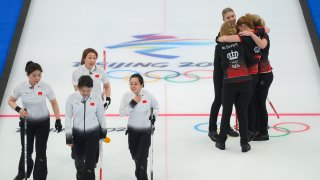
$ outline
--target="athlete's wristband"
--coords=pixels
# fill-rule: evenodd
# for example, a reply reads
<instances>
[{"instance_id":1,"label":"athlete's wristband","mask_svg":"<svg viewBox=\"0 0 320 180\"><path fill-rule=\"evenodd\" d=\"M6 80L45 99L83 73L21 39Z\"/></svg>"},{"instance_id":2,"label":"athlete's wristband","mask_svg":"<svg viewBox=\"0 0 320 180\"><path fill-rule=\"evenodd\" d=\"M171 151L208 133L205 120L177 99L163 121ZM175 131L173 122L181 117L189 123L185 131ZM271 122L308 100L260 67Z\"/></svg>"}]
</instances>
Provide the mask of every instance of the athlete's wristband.
<instances>
[{"instance_id":1,"label":"athlete's wristband","mask_svg":"<svg viewBox=\"0 0 320 180\"><path fill-rule=\"evenodd\" d=\"M137 105L137 102L132 99L129 104L132 109L133 107L134 109L135 105Z\"/></svg>"},{"instance_id":2,"label":"athlete's wristband","mask_svg":"<svg viewBox=\"0 0 320 180\"><path fill-rule=\"evenodd\" d=\"M19 113L21 109L19 106L16 106L15 111Z\"/></svg>"}]
</instances>

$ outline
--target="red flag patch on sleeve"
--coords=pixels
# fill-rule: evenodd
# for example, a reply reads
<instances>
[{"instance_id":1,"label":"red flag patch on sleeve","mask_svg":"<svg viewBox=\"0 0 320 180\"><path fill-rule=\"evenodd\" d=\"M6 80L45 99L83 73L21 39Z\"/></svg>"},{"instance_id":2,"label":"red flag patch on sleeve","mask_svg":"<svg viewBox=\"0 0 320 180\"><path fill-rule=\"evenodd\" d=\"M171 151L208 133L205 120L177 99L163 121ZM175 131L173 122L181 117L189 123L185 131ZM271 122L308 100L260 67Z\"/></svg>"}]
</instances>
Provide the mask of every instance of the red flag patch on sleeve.
<instances>
[{"instance_id":1,"label":"red flag patch on sleeve","mask_svg":"<svg viewBox=\"0 0 320 180\"><path fill-rule=\"evenodd\" d=\"M142 100L142 103L147 103L147 100Z\"/></svg>"},{"instance_id":2,"label":"red flag patch on sleeve","mask_svg":"<svg viewBox=\"0 0 320 180\"><path fill-rule=\"evenodd\" d=\"M96 103L92 102L91 101L90 106L94 106L95 104Z\"/></svg>"},{"instance_id":3,"label":"red flag patch on sleeve","mask_svg":"<svg viewBox=\"0 0 320 180\"><path fill-rule=\"evenodd\" d=\"M100 77L98 73L97 75L96 73L95 78L99 78Z\"/></svg>"},{"instance_id":4,"label":"red flag patch on sleeve","mask_svg":"<svg viewBox=\"0 0 320 180\"><path fill-rule=\"evenodd\" d=\"M40 91L38 93L38 95L42 96L40 95L44 94Z\"/></svg>"}]
</instances>

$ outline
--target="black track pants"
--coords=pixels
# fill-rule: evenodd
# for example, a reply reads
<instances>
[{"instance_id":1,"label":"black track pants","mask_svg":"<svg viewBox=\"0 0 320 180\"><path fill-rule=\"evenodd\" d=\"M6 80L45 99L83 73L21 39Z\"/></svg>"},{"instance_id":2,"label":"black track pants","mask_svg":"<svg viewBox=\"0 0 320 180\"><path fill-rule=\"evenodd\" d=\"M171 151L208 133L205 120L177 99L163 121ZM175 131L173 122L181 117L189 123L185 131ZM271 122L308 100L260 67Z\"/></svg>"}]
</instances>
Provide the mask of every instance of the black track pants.
<instances>
[{"instance_id":1,"label":"black track pants","mask_svg":"<svg viewBox=\"0 0 320 180\"><path fill-rule=\"evenodd\" d=\"M267 134L268 132L267 128L268 124L268 114L266 106L266 100L268 95L269 89L272 83L273 79L273 73L271 72L267 73L263 73L259 74L259 82L257 86L256 94L257 106L257 115L258 113L257 123L256 127L258 131L260 131L261 134Z\"/></svg>"},{"instance_id":2,"label":"black track pants","mask_svg":"<svg viewBox=\"0 0 320 180\"><path fill-rule=\"evenodd\" d=\"M223 85L222 98L223 111L222 116L220 130L219 138L218 141L224 144L227 138L227 131L229 127L230 118L232 111L232 107L234 103L237 112L239 123L240 137L240 144L244 144L248 143L248 134L247 111L250 98L252 89L251 81L245 81L247 82L237 83L233 83L225 84Z\"/></svg>"},{"instance_id":3,"label":"black track pants","mask_svg":"<svg viewBox=\"0 0 320 180\"><path fill-rule=\"evenodd\" d=\"M148 132L140 132L130 129L128 131L128 139L129 149L132 157L135 162L136 166L135 174L137 178L137 180L148 180L147 171L147 161L149 153L149 149L151 142L151 135L150 131Z\"/></svg>"},{"instance_id":4,"label":"black track pants","mask_svg":"<svg viewBox=\"0 0 320 180\"><path fill-rule=\"evenodd\" d=\"M47 159L46 154L48 135L49 137L50 122L49 118L39 123L30 123L32 122L27 123L27 176L30 177L33 168L33 178L36 180L46 180L47 174L48 173L47 166ZM22 149L19 163L18 174L19 176L24 177L24 123L25 122L21 121L20 126L20 131L21 143ZM34 146L34 142L35 142L36 154L35 162L33 161L32 156Z\"/></svg>"},{"instance_id":5,"label":"black track pants","mask_svg":"<svg viewBox=\"0 0 320 180\"><path fill-rule=\"evenodd\" d=\"M82 138L76 137L74 139L74 146L75 164L77 171L77 180L95 180L95 174L94 170L96 165L96 154L99 147L99 137Z\"/></svg>"}]
</instances>

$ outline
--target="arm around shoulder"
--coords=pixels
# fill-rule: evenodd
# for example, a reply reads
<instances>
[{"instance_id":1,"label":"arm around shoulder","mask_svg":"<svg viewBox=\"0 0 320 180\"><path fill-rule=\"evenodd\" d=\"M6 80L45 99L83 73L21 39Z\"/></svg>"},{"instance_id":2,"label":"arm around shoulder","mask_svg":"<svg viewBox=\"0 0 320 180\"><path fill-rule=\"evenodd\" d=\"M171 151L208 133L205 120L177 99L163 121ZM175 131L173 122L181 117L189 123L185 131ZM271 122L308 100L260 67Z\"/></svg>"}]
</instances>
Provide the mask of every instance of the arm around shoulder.
<instances>
[{"instance_id":1,"label":"arm around shoulder","mask_svg":"<svg viewBox=\"0 0 320 180\"><path fill-rule=\"evenodd\" d=\"M241 40L239 36L240 35L227 35L229 36L223 35L225 36L220 36L218 39L219 42L241 42Z\"/></svg>"}]
</instances>

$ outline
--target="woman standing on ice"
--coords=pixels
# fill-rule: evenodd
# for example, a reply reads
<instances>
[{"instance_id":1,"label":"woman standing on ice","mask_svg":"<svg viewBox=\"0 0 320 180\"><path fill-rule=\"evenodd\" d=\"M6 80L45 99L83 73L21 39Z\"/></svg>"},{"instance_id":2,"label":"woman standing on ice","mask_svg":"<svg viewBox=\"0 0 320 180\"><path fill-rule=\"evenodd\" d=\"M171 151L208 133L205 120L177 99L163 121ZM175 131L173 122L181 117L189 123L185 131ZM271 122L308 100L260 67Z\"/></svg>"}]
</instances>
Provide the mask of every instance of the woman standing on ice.
<instances>
[{"instance_id":1,"label":"woman standing on ice","mask_svg":"<svg viewBox=\"0 0 320 180\"><path fill-rule=\"evenodd\" d=\"M33 179L45 180L47 176L47 161L46 152L50 126L50 115L46 103L47 98L50 102L56 119L55 128L59 133L62 129L59 108L56 98L51 86L41 80L42 76L42 69L40 65L31 61L26 64L25 70L27 74L28 80L19 84L14 90L13 95L10 96L8 102L11 108L18 112L21 115L19 124L20 128L21 143L22 149L19 163L18 174L14 180L22 180L25 178L24 147L24 136L25 130L24 125L24 118L27 122L27 132L26 130L27 138L27 177L30 177L33 168ZM33 162L32 157L34 142L35 140L36 156L35 163ZM23 107L19 107L16 102L21 97Z\"/></svg>"},{"instance_id":2,"label":"woman standing on ice","mask_svg":"<svg viewBox=\"0 0 320 180\"><path fill-rule=\"evenodd\" d=\"M92 91L102 97L106 96L105 97L106 102L104 105L105 107L109 105L110 105L111 101L110 94L111 96L111 88L109 80L104 69L99 66L98 67L96 63L98 56L98 55L97 51L91 48L88 48L83 51L81 62L81 66L79 67L73 72L72 77L72 81L75 91L78 91L78 81L81 76L86 75L90 76L93 80L93 86ZM103 92L101 87L101 86L103 86Z\"/></svg>"},{"instance_id":3,"label":"woman standing on ice","mask_svg":"<svg viewBox=\"0 0 320 180\"><path fill-rule=\"evenodd\" d=\"M222 69L219 64L218 65L216 61L214 61L214 73L213 77L214 89L215 97L214 95L214 100L212 104L209 119L209 130L208 135L212 141L216 142L218 138L217 127L217 121L220 108L222 104L222 84L223 76ZM228 7L228 8L223 9L222 13L223 21L226 22L236 23L236 16L233 9ZM238 132L234 131L229 122L229 127L227 133L230 136L234 137L238 137L239 136ZM220 30L219 33L215 40L217 40L220 35ZM215 42L219 43L218 41Z\"/></svg>"},{"instance_id":4,"label":"woman standing on ice","mask_svg":"<svg viewBox=\"0 0 320 180\"><path fill-rule=\"evenodd\" d=\"M82 52L81 66L79 67L73 72L72 77L72 83L74 87L75 91L78 91L78 82L80 77L84 75L86 75L90 76L93 80L93 84L92 91L101 97L105 101L104 106L106 110L111 103L111 97L110 99L111 92L111 88L109 80L104 69L99 66L98 67L96 63L98 56L98 54L96 50L92 48L87 48ZM99 154L99 148L97 151L97 155L96 162L98 162ZM73 148L70 149L72 150L71 156L74 160L74 153ZM102 88L103 86L103 91L101 90Z\"/></svg>"},{"instance_id":5,"label":"woman standing on ice","mask_svg":"<svg viewBox=\"0 0 320 180\"><path fill-rule=\"evenodd\" d=\"M121 117L129 114L128 125L128 131L127 129L128 136L128 140L129 148L132 158L135 162L136 167L135 174L138 180L148 180L147 171L147 161L149 153L149 149L151 142L151 121L148 119L151 115L151 108L153 108L153 114L156 116L159 110L159 105L157 100L154 95L147 91L143 89L144 85L143 77L139 74L134 74L129 78L130 88L131 91L124 94L121 101L119 113Z\"/></svg>"},{"instance_id":6,"label":"woman standing on ice","mask_svg":"<svg viewBox=\"0 0 320 180\"><path fill-rule=\"evenodd\" d=\"M251 53L243 43L233 42L229 43L220 43L216 45L215 54L215 60L221 67L223 71L222 101L223 109L221 121L220 131L218 139L216 143L216 147L222 150L226 149L225 148L225 143L227 139L227 131L229 127L231 113L233 104L234 104L236 109L239 120L240 138L240 143L242 152L248 152L251 148L248 142L248 121L247 114L248 106L250 99L252 88L251 76L248 65L251 64L256 64L258 63L253 57ZM237 29L235 24L230 22L225 22L221 27L220 32L222 36L234 35L238 33Z\"/></svg>"},{"instance_id":7,"label":"woman standing on ice","mask_svg":"<svg viewBox=\"0 0 320 180\"><path fill-rule=\"evenodd\" d=\"M266 104L268 93L274 77L272 71L273 69L270 64L269 57L270 42L269 35L265 31L265 21L260 16L256 15L250 15L252 16L256 31L262 30L263 36L262 34L261 39L265 42L266 46L259 46L261 43L257 45L261 48L261 59L258 64L259 74L258 72L259 79L256 90L255 89L257 108L257 118L255 122L253 122L253 131L258 133L253 139L253 141L264 141L269 140L268 127L268 114ZM242 31L241 35L254 37L254 33L250 31ZM259 43L259 41L256 42Z\"/></svg>"},{"instance_id":8,"label":"woman standing on ice","mask_svg":"<svg viewBox=\"0 0 320 180\"><path fill-rule=\"evenodd\" d=\"M89 76L81 76L79 80L77 85L78 91L70 95L67 100L66 105L65 119L66 137L66 142L68 146L74 147L75 165L77 170L77 174L76 176L78 180L93 180L95 179L96 153L98 151L99 143L99 139L105 139L107 132L104 114L104 109L103 102L100 96L92 92L93 84L93 79Z\"/></svg>"}]
</instances>

